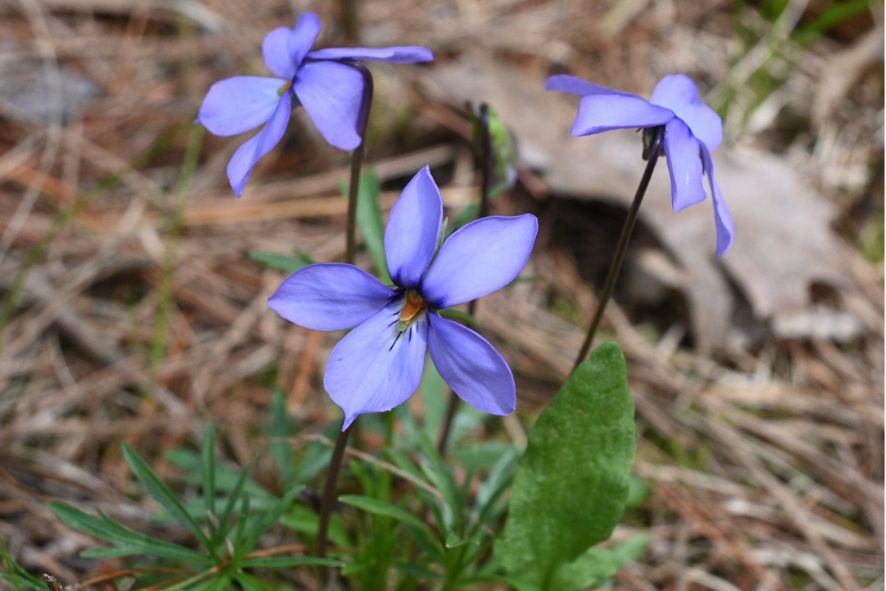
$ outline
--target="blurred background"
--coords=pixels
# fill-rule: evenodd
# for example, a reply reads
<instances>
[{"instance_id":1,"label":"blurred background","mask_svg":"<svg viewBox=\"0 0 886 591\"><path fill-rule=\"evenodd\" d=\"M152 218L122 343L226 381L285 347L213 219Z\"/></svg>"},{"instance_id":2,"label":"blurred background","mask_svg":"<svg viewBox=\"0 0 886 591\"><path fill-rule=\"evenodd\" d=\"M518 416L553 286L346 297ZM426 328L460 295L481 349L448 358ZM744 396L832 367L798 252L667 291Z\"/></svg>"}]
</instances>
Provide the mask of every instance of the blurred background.
<instances>
[{"instance_id":1,"label":"blurred background","mask_svg":"<svg viewBox=\"0 0 886 591\"><path fill-rule=\"evenodd\" d=\"M179 0L0 0L0 542L25 566L71 584L110 566L77 555L95 542L61 525L47 505L55 498L101 510L138 528L160 528L137 500L119 446L128 441L173 483L180 475L162 452L193 445L208 422L218 425L224 459L241 467L267 449L263 428L275 389L281 392L301 434L319 434L341 418L321 388L326 356L338 337L286 325L265 303L284 275L277 253L332 261L344 255L346 155L328 146L300 110L283 143L259 164L242 199L235 199L224 176L225 163L242 139L213 137L191 123L210 83L237 74L265 75L260 49L263 35L307 9L319 12L325 26L319 45L425 45L438 57L431 66L373 66L377 91L368 138L368 161L382 181L384 209L419 167L430 163L451 218L477 198L478 185L465 102L489 101L510 129L519 153L518 183L493 203L495 213L536 212L542 232L523 281L479 303L478 324L513 366L518 386L518 414L504 421L468 422L467 440L509 440L516 445L569 372L643 164L639 134L627 131L577 139L568 135L578 100L543 90L546 76L563 72L648 97L661 75L688 73L724 121L726 141L716 154L717 177L736 221L736 243L723 259L716 258L710 200L674 214L664 166L656 172L615 298L604 320L604 333L625 348L641 434L636 469L644 493L615 532L618 540L646 531L652 540L643 556L618 576L617 587L628 589L883 589L883 5L875 0L604 0L373 0L348 2ZM279 484L261 462L255 477L271 489ZM410 404L418 415L430 412L417 396ZM367 429L365 447L381 443Z\"/></svg>"}]
</instances>

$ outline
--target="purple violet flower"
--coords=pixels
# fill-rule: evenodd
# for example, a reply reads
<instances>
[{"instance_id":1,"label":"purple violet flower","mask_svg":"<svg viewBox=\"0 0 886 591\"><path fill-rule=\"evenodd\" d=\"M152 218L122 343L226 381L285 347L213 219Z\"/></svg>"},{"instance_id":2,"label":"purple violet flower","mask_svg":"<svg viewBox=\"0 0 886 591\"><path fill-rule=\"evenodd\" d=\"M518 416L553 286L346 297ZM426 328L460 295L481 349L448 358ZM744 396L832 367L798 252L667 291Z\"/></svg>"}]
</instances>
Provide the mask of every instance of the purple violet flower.
<instances>
[{"instance_id":1,"label":"purple violet flower","mask_svg":"<svg viewBox=\"0 0 886 591\"><path fill-rule=\"evenodd\" d=\"M705 199L706 193L703 184L703 173L707 174L714 205L714 214L717 233L717 254L722 256L733 242L734 224L720 189L715 180L711 153L722 143L722 123L718 114L700 100L696 86L688 76L678 74L665 76L657 84L649 101L635 95L593 84L572 76L558 75L550 77L545 88L578 95L582 97L571 133L575 136L585 136L615 129L665 127L664 148L671 180L673 210L678 211Z\"/></svg>"},{"instance_id":2,"label":"purple violet flower","mask_svg":"<svg viewBox=\"0 0 886 591\"><path fill-rule=\"evenodd\" d=\"M498 416L513 413L516 403L514 378L506 362L487 340L474 331L438 314L439 310L474 300L500 289L515 279L527 262L537 234L538 221L531 213L513 217L492 216L478 219L457 230L437 249L443 213L441 196L427 166L409 182L391 211L384 237L387 263L395 286L390 288L356 266L337 263L315 264L304 267L287 278L269 300L270 307L287 320L310 329L330 331L354 328L331 351L324 379L325 389L345 414L343 431L361 414L387 411L406 401L420 385L427 350L443 378L462 399L479 409Z\"/></svg>"},{"instance_id":3,"label":"purple violet flower","mask_svg":"<svg viewBox=\"0 0 886 591\"><path fill-rule=\"evenodd\" d=\"M376 60L397 63L427 62L433 59L432 52L426 48L411 46L379 48L330 48L310 51L320 31L320 22L316 13L302 13L293 29L281 27L270 32L263 41L263 55L266 66L275 77L237 76L214 83L210 88L201 106L197 120L216 136L234 136L263 125L260 132L240 146L231 158L227 168L228 179L236 195L240 196L256 163L280 141L286 129L293 107L301 103L324 138L332 145L343 150L354 150L362 141L359 127L365 83L361 72L347 63L351 60Z\"/></svg>"}]
</instances>

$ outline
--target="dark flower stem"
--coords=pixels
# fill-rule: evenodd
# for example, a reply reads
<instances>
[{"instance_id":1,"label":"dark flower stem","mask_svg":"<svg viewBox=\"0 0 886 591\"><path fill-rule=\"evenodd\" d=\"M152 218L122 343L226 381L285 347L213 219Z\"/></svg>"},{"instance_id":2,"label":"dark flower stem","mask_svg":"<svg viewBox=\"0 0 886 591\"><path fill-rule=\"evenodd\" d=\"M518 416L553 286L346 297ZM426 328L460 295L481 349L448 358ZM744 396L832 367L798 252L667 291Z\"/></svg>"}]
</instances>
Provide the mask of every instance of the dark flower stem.
<instances>
[{"instance_id":1,"label":"dark flower stem","mask_svg":"<svg viewBox=\"0 0 886 591\"><path fill-rule=\"evenodd\" d=\"M356 256L356 216L361 170L365 152L365 139L372 102L373 92L373 82L371 74L364 65L354 62L345 63L359 71L364 79L364 91L358 123L358 130L362 140L360 145L352 151L347 217L345 263L354 264ZM336 499L337 481L349 435L355 423L340 432L336 440L325 481L321 503L316 545L317 557L326 557L328 530L332 508ZM329 581L334 582L335 569L328 569Z\"/></svg>"},{"instance_id":2,"label":"dark flower stem","mask_svg":"<svg viewBox=\"0 0 886 591\"><path fill-rule=\"evenodd\" d=\"M573 367L573 372L587 356L592 346L595 334L601 321L605 309L611 297L615 283L620 273L626 253L629 241L637 220L639 210L661 152L664 131L664 127L658 127L650 131L652 135L648 150L648 160L616 245L616 249L593 317L584 341L581 347Z\"/></svg>"},{"instance_id":3,"label":"dark flower stem","mask_svg":"<svg viewBox=\"0 0 886 591\"><path fill-rule=\"evenodd\" d=\"M480 104L479 111L481 142L480 164L481 172L480 201L478 219L489 215L489 195L492 171L492 148L488 120L488 106L485 102ZM460 401L459 397L451 390L445 419L441 430L437 448L440 454L444 454L453 423ZM468 312L471 316L475 316L476 308L476 300L472 300L468 305Z\"/></svg>"},{"instance_id":4,"label":"dark flower stem","mask_svg":"<svg viewBox=\"0 0 886 591\"><path fill-rule=\"evenodd\" d=\"M356 217L361 171L365 153L365 139L372 102L374 85L371 74L367 68L358 62L347 62L347 64L360 72L364 79L364 91L360 114L358 120L358 128L360 135L363 140L358 147L353 150L351 160L346 237L346 245L345 262L353 264L356 254Z\"/></svg>"}]
</instances>

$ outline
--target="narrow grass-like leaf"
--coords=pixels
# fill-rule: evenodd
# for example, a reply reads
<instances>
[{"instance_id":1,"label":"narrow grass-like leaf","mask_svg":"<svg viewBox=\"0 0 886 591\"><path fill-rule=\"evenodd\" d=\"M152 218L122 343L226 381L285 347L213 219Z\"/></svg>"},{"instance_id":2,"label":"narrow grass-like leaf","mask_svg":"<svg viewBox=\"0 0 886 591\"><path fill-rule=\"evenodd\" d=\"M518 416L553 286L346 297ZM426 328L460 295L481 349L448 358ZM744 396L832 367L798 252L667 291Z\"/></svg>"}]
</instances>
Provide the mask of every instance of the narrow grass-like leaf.
<instances>
[{"instance_id":1,"label":"narrow grass-like leaf","mask_svg":"<svg viewBox=\"0 0 886 591\"><path fill-rule=\"evenodd\" d=\"M216 489L215 484L215 429L213 425L209 424L206 429L204 434L202 446L202 492L206 511L215 516Z\"/></svg>"},{"instance_id":2,"label":"narrow grass-like leaf","mask_svg":"<svg viewBox=\"0 0 886 591\"><path fill-rule=\"evenodd\" d=\"M370 168L360 177L357 208L357 223L365 241L367 249L371 257L379 278L385 283L391 282L384 249L384 226L380 203L381 187L378 175L374 169Z\"/></svg>"},{"instance_id":3,"label":"narrow grass-like leaf","mask_svg":"<svg viewBox=\"0 0 886 591\"><path fill-rule=\"evenodd\" d=\"M271 404L271 419L266 429L269 437L269 450L279 471L284 490L290 490L294 485L294 473L292 459L292 446L288 438L293 434L292 420L286 409L286 395L283 390L277 389L273 392Z\"/></svg>"},{"instance_id":4,"label":"narrow grass-like leaf","mask_svg":"<svg viewBox=\"0 0 886 591\"><path fill-rule=\"evenodd\" d=\"M130 468L152 497L166 509L178 522L189 530L203 546L207 548L215 558L215 548L197 523L174 494L149 466L128 444L123 444L123 455Z\"/></svg>"},{"instance_id":5,"label":"narrow grass-like leaf","mask_svg":"<svg viewBox=\"0 0 886 591\"><path fill-rule=\"evenodd\" d=\"M55 501L50 507L67 526L112 544L115 548L105 548L84 551L84 555L90 554L106 556L110 555L117 556L144 555L205 564L209 564L213 561L208 557L185 547L148 536L117 523L102 513L97 517L86 513L70 505Z\"/></svg>"},{"instance_id":6,"label":"narrow grass-like leaf","mask_svg":"<svg viewBox=\"0 0 886 591\"><path fill-rule=\"evenodd\" d=\"M235 562L239 562L240 558L251 551L256 545L261 537L272 527L277 523L281 515L287 510L304 487L297 487L287 492L278 502L278 503L255 520L247 527L243 538L238 544L235 555Z\"/></svg>"},{"instance_id":7,"label":"narrow grass-like leaf","mask_svg":"<svg viewBox=\"0 0 886 591\"><path fill-rule=\"evenodd\" d=\"M307 556L269 556L265 557L247 558L240 563L242 568L254 568L273 569L294 568L304 566L337 567L341 567L344 563L339 560L327 558L322 558Z\"/></svg>"},{"instance_id":8,"label":"narrow grass-like leaf","mask_svg":"<svg viewBox=\"0 0 886 591\"><path fill-rule=\"evenodd\" d=\"M299 251L292 255L259 250L254 250L249 253L249 258L253 261L273 269L279 270L288 273L292 273L302 268L315 262L313 258L305 252Z\"/></svg>"},{"instance_id":9,"label":"narrow grass-like leaf","mask_svg":"<svg viewBox=\"0 0 886 591\"><path fill-rule=\"evenodd\" d=\"M433 535L427 525L412 513L392 503L378 499L366 496L352 495L343 495L339 497L339 501L345 504L353 506L366 512L392 518L400 522L413 527L420 531L426 533L429 538L433 539Z\"/></svg>"}]
</instances>

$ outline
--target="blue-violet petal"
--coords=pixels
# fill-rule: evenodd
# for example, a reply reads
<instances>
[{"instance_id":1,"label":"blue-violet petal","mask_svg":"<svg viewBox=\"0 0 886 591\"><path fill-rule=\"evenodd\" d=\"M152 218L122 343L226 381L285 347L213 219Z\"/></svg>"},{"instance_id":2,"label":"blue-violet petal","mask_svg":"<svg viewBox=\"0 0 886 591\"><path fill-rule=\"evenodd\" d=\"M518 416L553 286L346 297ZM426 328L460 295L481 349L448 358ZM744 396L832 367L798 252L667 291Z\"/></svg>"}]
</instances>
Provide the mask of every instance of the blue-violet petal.
<instances>
[{"instance_id":1,"label":"blue-violet petal","mask_svg":"<svg viewBox=\"0 0 886 591\"><path fill-rule=\"evenodd\" d=\"M295 79L294 90L299 100L324 138L333 146L343 150L353 150L363 141L358 132L358 124L363 96L364 80L360 72L351 66L334 62L310 62L302 66Z\"/></svg>"},{"instance_id":2,"label":"blue-violet petal","mask_svg":"<svg viewBox=\"0 0 886 591\"><path fill-rule=\"evenodd\" d=\"M397 293L385 286L373 276L353 265L338 263L311 264L295 272L284 281L268 301L270 307L286 320L307 328L326 331L350 329L367 320L393 299Z\"/></svg>"},{"instance_id":3,"label":"blue-violet petal","mask_svg":"<svg viewBox=\"0 0 886 591\"><path fill-rule=\"evenodd\" d=\"M219 136L230 136L240 134L260 126L268 121L274 113L280 99L279 90L287 81L278 78L249 76L238 76L218 81L212 85L202 103L197 120L212 133Z\"/></svg>"},{"instance_id":4,"label":"blue-violet petal","mask_svg":"<svg viewBox=\"0 0 886 591\"><path fill-rule=\"evenodd\" d=\"M401 404L415 392L421 380L427 346L428 321L426 313L415 320L404 333L399 333L396 326L402 302L392 302L349 333L332 349L324 378L324 385L331 398L345 413L344 430L361 414L387 411Z\"/></svg>"},{"instance_id":5,"label":"blue-violet petal","mask_svg":"<svg viewBox=\"0 0 886 591\"><path fill-rule=\"evenodd\" d=\"M426 165L411 180L401 193L391 212L385 231L384 242L388 268L394 282L400 287L413 288L418 286L433 256L437 244L442 218L442 201L439 190Z\"/></svg>"},{"instance_id":6,"label":"blue-violet petal","mask_svg":"<svg viewBox=\"0 0 886 591\"><path fill-rule=\"evenodd\" d=\"M256 135L240 146L233 155L227 166L227 175L232 188L237 196L241 196L250 175L256 163L280 141L284 134L291 115L291 93L285 93L280 99L271 117L264 128Z\"/></svg>"},{"instance_id":7,"label":"blue-violet petal","mask_svg":"<svg viewBox=\"0 0 886 591\"><path fill-rule=\"evenodd\" d=\"M528 260L537 234L538 222L534 215L526 214L513 217L491 216L476 220L459 229L445 241L422 282L422 294L435 308L444 308L464 303L491 293L505 286L518 276Z\"/></svg>"},{"instance_id":8,"label":"blue-violet petal","mask_svg":"<svg viewBox=\"0 0 886 591\"><path fill-rule=\"evenodd\" d=\"M509 367L503 358L486 339L469 328L435 314L429 314L429 326L428 347L431 358L440 375L459 397L479 410L496 415L507 415L513 412L516 406L515 382Z\"/></svg>"}]
</instances>

